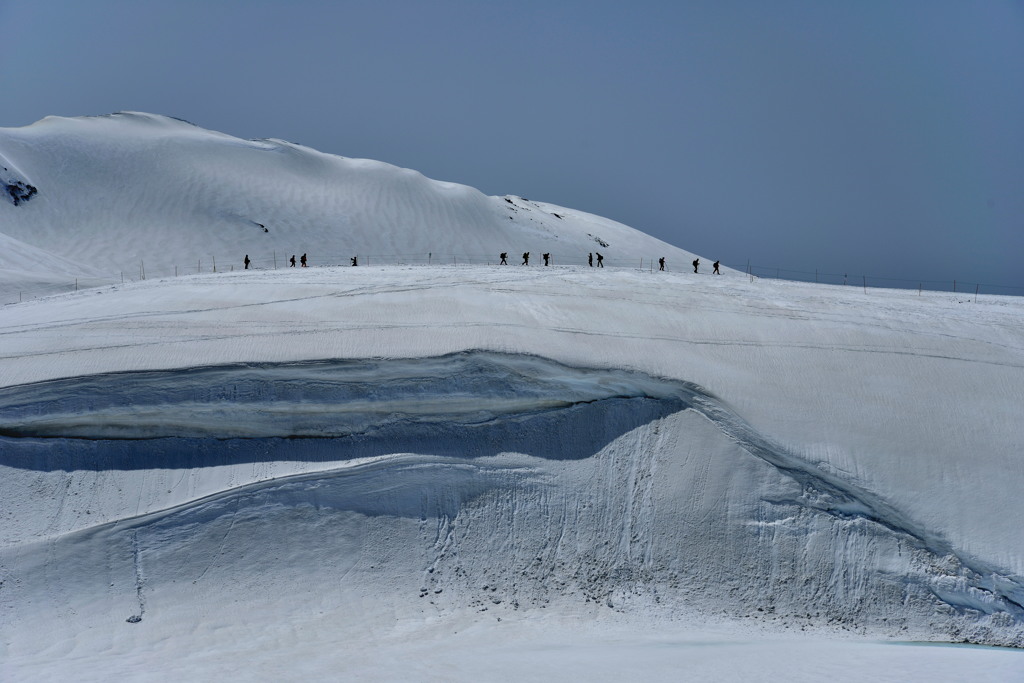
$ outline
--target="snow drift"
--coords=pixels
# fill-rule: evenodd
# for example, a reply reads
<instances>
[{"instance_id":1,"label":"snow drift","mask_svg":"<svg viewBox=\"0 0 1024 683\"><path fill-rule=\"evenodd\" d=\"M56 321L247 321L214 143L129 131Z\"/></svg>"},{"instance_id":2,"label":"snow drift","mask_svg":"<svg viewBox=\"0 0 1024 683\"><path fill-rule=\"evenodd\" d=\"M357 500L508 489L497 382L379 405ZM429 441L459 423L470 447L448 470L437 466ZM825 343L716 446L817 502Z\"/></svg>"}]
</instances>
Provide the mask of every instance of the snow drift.
<instances>
[{"instance_id":1,"label":"snow drift","mask_svg":"<svg viewBox=\"0 0 1024 683\"><path fill-rule=\"evenodd\" d=\"M247 576L246 584L264 585L268 574L300 571L298 537L327 553L341 526L345 541L322 580L346 590L380 579L360 573L392 575L410 593L441 595L446 608L536 607L573 600L671 615L681 609L726 610L747 617L791 619L805 609L810 622L922 637L940 620L956 638L1021 645L1024 582L967 556L891 503L767 440L715 397L695 386L622 371L569 367L542 358L469 352L426 359L193 369L184 372L78 378L3 389L3 463L12 468L53 470L198 469L255 460L351 463L339 468L231 487L164 510L132 518L128 509L97 510L91 521L115 520L81 530L51 526L35 533L53 536L37 552L23 544L6 569L20 580L11 597L44 594L56 580L62 587L55 610L122 586L110 605L122 604L133 583L139 608L126 616L133 623L178 603L173 584L196 585L215 564L218 576ZM410 555L363 553L364 538L383 531L409 539ZM265 560L252 567L249 555L269 548L287 557L287 568ZM699 443L703 458L689 454Z\"/></svg>"}]
</instances>

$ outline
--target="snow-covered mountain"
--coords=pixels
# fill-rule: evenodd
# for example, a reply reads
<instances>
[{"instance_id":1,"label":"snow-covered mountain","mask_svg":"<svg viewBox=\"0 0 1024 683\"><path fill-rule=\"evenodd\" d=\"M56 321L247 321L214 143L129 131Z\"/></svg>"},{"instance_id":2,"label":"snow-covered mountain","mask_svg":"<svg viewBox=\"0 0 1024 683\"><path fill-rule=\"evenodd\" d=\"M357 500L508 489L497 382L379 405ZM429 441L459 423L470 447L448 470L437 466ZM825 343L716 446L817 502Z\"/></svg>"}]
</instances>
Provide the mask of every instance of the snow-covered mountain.
<instances>
[{"instance_id":1,"label":"snow-covered mountain","mask_svg":"<svg viewBox=\"0 0 1024 683\"><path fill-rule=\"evenodd\" d=\"M951 641L1024 647L1024 428L1024 301L1012 298L820 286L638 267L640 256L682 261L690 255L604 219L515 198L492 198L373 162L344 160L281 143L243 142L159 117L124 115L99 119L53 120L0 135L10 185L38 188L30 198L0 204L8 242L99 269L103 255L135 248L184 258L194 243L259 254L242 239L350 244L315 217L332 217L375 254L407 244L454 253L589 250L594 235L608 243L608 269L565 260L549 268L425 262L159 275L5 306L0 315L0 670L11 680L181 677L322 678L409 680L679 680L680 671L718 680L749 680L765 674L800 680L1011 680L1024 669L1019 651L881 647L873 641ZM88 230L74 231L72 196L88 207ZM45 257L12 281L53 267Z\"/></svg>"},{"instance_id":2,"label":"snow-covered mountain","mask_svg":"<svg viewBox=\"0 0 1024 683\"><path fill-rule=\"evenodd\" d=\"M619 223L590 214L513 196L489 197L468 186L427 179L418 172L375 161L339 157L280 140L244 140L202 129L178 119L135 112L84 118L49 117L29 127L0 129L0 182L7 191L0 199L0 233L10 242L0 252L0 283L13 280L6 270L25 270L23 264L37 249L53 255L55 264L75 262L82 278L158 275L212 270L219 259L221 271L241 267L245 254L260 268L284 267L289 256L308 253L310 265L347 264L353 255L365 263L497 262L499 253L507 251L513 264L527 251L537 263L548 252L557 264L583 263L589 252L601 252L608 265L664 257L680 267L694 258L688 253ZM68 281L66 268L58 267L53 282Z\"/></svg>"}]
</instances>

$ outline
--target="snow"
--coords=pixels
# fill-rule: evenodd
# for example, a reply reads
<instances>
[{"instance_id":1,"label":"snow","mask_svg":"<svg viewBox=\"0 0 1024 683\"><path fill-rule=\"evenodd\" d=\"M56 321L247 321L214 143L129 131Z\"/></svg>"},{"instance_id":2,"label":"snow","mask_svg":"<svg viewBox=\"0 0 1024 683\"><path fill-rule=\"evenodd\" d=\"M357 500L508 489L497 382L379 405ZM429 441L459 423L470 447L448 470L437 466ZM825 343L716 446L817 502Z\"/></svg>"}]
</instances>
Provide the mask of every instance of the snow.
<instances>
[{"instance_id":1,"label":"snow","mask_svg":"<svg viewBox=\"0 0 1024 683\"><path fill-rule=\"evenodd\" d=\"M496 263L501 252L510 253L510 264L528 250L537 264L545 251L559 264L583 263L588 253L601 250L610 265L662 257L680 267L692 261L693 255L612 220L515 196L489 197L467 186L427 179L418 172L375 161L337 157L281 140L242 140L173 119L134 111L105 116L82 118L49 117L29 127L0 129L0 153L13 170L7 175L38 188L38 194L18 205L0 200L0 223L7 238L79 264L80 276L95 279L99 270L110 282L168 275L242 268L243 256L249 255L255 268L283 267L290 256L308 253L310 265L346 264L356 255L363 265L385 263ZM0 258L0 294L11 301L57 290L26 287L25 280L4 273L26 259L18 251ZM73 289L74 279L64 268L60 273L68 289Z\"/></svg>"},{"instance_id":2,"label":"snow","mask_svg":"<svg viewBox=\"0 0 1024 683\"><path fill-rule=\"evenodd\" d=\"M185 261L201 242L217 254L257 254L258 239L280 239L279 267L150 277L6 305L0 311L0 669L4 679L163 679L170 668L186 679L337 677L372 680L526 680L576 676L597 680L750 680L1015 680L1024 674L1018 649L911 645L908 641L1024 646L1023 464L1024 302L1016 298L848 288L649 269L650 257L681 265L693 257L613 222L522 198L494 198L376 162L341 159L279 141L242 141L162 117L132 114L86 119L49 119L24 129L0 129L0 152L39 193L18 205L0 203L4 240L43 256L24 271L1 268L9 293L80 269L107 272L110 258ZM303 238L335 253L458 253L465 261L288 268L280 256ZM496 266L497 251L557 254L555 266ZM213 216L230 215L265 223L270 234L223 222L213 231ZM595 245L610 258L604 270L584 265ZM347 226L343 239L318 222L328 214Z\"/></svg>"}]
</instances>

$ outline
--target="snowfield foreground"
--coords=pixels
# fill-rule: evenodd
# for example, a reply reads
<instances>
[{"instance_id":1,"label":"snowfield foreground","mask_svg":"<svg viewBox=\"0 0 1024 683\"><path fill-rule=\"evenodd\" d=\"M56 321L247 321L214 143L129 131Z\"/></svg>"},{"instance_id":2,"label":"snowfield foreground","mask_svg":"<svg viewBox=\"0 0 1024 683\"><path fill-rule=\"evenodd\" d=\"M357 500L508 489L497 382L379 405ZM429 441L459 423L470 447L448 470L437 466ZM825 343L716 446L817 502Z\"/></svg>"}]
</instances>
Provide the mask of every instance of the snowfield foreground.
<instances>
[{"instance_id":1,"label":"snowfield foreground","mask_svg":"<svg viewBox=\"0 0 1024 683\"><path fill-rule=\"evenodd\" d=\"M262 270L153 279L4 306L0 311L0 674L2 680L212 678L394 680L1019 680L1023 673L1024 621L1024 428L1024 301L1013 298L846 288L619 268L434 266ZM1007 648L899 645L908 641L1011 646Z\"/></svg>"}]
</instances>

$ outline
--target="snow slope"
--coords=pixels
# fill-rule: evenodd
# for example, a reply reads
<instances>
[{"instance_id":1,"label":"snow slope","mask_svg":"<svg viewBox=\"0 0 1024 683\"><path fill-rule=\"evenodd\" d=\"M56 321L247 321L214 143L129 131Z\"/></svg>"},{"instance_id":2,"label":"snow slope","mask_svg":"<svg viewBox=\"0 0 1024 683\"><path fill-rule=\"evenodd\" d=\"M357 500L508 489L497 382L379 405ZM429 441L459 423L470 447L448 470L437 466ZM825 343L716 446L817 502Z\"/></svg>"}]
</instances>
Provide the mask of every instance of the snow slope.
<instances>
[{"instance_id":1,"label":"snow slope","mask_svg":"<svg viewBox=\"0 0 1024 683\"><path fill-rule=\"evenodd\" d=\"M0 201L0 234L62 258L73 260L93 279L99 269L112 280L211 270L219 260L219 269L240 268L246 253L261 268L284 267L289 256L308 252L311 264L348 264L351 256L360 256L364 262L497 262L499 252L508 252L514 264L528 250L536 263L546 251L559 263L583 263L589 253L600 249L610 264L666 257L680 267L694 256L624 225L586 213L515 197L488 197L471 187L427 179L418 172L375 161L337 157L281 140L242 140L163 116L130 112L105 116L77 118L49 117L28 127L0 129L0 160L8 170L2 179L10 187L30 185L39 191L24 202ZM17 281L3 272L23 260L16 253L0 260L0 285L11 291Z\"/></svg>"},{"instance_id":2,"label":"snow slope","mask_svg":"<svg viewBox=\"0 0 1024 683\"><path fill-rule=\"evenodd\" d=\"M678 680L681 670L707 679L865 680L1013 680L1024 675L1020 651L883 645L877 641L951 641L1024 647L1023 497L1024 303L1014 298L843 288L623 267L443 265L433 264L218 272L116 284L2 307L0 321L0 678L102 680L218 677L479 680L586 678L597 680ZM40 192L13 213L42 199L46 188L20 156L18 168ZM110 252L117 232L97 229L93 252ZM186 124L128 119L132 125L178 128ZM154 190L146 206L175 203ZM193 224L184 241L205 234Z\"/></svg>"}]
</instances>

